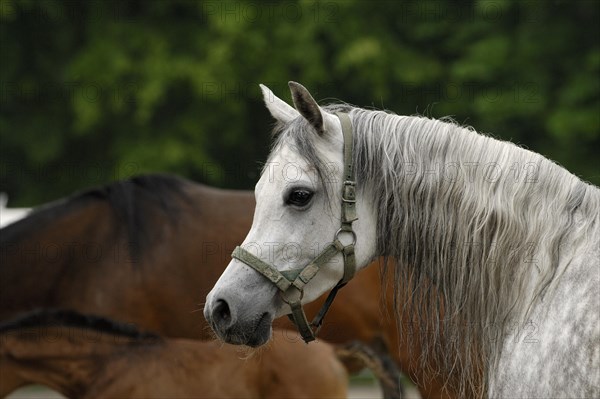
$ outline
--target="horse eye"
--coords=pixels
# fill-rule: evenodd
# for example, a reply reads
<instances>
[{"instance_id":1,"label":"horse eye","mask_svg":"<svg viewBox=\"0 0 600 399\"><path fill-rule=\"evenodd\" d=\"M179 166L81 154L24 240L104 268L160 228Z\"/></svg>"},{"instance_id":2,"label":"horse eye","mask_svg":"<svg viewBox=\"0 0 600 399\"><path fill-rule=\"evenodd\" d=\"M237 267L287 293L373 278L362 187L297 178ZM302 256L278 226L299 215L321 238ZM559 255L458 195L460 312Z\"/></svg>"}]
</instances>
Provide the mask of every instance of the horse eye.
<instances>
[{"instance_id":1,"label":"horse eye","mask_svg":"<svg viewBox=\"0 0 600 399\"><path fill-rule=\"evenodd\" d=\"M307 205L313 196L312 192L306 189L297 189L290 192L286 200L286 205L292 205L300 207Z\"/></svg>"}]
</instances>

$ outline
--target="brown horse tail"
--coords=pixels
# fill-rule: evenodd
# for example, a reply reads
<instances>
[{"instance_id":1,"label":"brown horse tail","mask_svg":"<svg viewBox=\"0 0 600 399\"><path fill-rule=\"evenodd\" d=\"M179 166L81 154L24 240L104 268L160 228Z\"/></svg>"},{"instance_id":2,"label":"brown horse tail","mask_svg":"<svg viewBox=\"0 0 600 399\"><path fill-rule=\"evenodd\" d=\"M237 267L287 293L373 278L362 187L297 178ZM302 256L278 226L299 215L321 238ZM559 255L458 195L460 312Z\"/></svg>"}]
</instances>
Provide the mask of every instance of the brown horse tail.
<instances>
[{"instance_id":1,"label":"brown horse tail","mask_svg":"<svg viewBox=\"0 0 600 399\"><path fill-rule=\"evenodd\" d=\"M384 353L377 352L360 341L353 341L345 345L336 347L335 352L339 359L343 362L357 361L372 371L379 381L383 391L384 399L402 399L404 392L400 380L401 374L396 364L390 356Z\"/></svg>"},{"instance_id":2,"label":"brown horse tail","mask_svg":"<svg viewBox=\"0 0 600 399\"><path fill-rule=\"evenodd\" d=\"M141 332L131 325L123 324L107 319L65 310L45 310L31 312L5 323L0 324L0 370L3 375L18 375L27 383L35 383L45 385L68 397L81 397L94 380L105 360L122 350L124 346L159 344L163 342L157 335ZM14 387L1 387L0 397L7 396Z\"/></svg>"}]
</instances>

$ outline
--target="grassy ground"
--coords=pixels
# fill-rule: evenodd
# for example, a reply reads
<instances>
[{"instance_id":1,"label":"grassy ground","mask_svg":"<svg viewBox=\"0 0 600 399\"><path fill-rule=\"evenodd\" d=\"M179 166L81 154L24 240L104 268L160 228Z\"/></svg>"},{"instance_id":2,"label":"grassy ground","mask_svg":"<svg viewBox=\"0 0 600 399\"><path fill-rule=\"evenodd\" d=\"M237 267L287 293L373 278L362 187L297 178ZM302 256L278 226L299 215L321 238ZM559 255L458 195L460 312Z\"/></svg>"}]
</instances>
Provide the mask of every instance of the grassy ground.
<instances>
[{"instance_id":1,"label":"grassy ground","mask_svg":"<svg viewBox=\"0 0 600 399\"><path fill-rule=\"evenodd\" d=\"M349 399L371 399L382 398L382 392L378 382L371 372L368 370L363 370L362 372L355 375L350 378ZM404 399L420 399L420 394L412 382L408 378L403 375L402 378L401 383L404 389Z\"/></svg>"}]
</instances>

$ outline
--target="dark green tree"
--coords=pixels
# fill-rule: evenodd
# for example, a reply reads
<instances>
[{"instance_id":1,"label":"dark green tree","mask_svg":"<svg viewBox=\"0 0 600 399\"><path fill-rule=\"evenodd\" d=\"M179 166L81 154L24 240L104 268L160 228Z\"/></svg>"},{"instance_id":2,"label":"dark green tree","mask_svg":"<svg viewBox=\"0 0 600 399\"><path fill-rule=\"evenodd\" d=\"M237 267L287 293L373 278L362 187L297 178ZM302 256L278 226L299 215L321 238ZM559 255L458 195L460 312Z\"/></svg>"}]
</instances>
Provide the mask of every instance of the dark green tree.
<instances>
[{"instance_id":1,"label":"dark green tree","mask_svg":"<svg viewBox=\"0 0 600 399\"><path fill-rule=\"evenodd\" d=\"M271 119L262 104L258 82L268 84L277 94L289 100L287 80L303 82L323 103L339 99L361 106L383 108L402 114L450 115L459 122L524 145L559 162L584 179L600 185L600 172L597 160L600 147L600 6L596 0L559 1L501 0L457 1L428 0L420 1L298 1L92 0L0 0L0 190L10 193L12 206L32 206L88 186L151 171L174 172L215 186L250 188L255 182L270 143Z\"/></svg>"}]
</instances>

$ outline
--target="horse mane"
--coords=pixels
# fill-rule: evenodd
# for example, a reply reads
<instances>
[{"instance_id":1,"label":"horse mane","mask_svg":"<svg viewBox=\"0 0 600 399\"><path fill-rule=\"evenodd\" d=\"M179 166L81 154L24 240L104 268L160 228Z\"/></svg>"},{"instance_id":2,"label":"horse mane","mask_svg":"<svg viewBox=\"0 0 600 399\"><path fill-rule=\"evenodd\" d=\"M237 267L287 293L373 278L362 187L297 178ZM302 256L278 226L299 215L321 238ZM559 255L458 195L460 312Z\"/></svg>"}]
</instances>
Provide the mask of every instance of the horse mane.
<instances>
[{"instance_id":1,"label":"horse mane","mask_svg":"<svg viewBox=\"0 0 600 399\"><path fill-rule=\"evenodd\" d=\"M174 199L186 198L185 187L192 182L175 176L163 174L139 175L138 176L82 191L65 198L37 207L26 217L1 229L0 240L0 246L4 247L6 243L16 243L23 237L29 237L31 231L46 225L71 212L94 201L104 201L109 204L117 220L126 227L130 256L135 259L139 258L144 249L150 244L150 234L153 227L148 225L148 207L153 207L162 211L173 224L177 221L179 212L178 203Z\"/></svg>"},{"instance_id":2,"label":"horse mane","mask_svg":"<svg viewBox=\"0 0 600 399\"><path fill-rule=\"evenodd\" d=\"M534 303L541 300L553 282L561 264L568 263L583 243L577 240L574 251L565 251L565 245L578 232L587 240L595 239L600 223L600 196L597 188L582 181L548 159L509 142L502 142L451 122L418 116L400 116L381 111L366 110L345 105L331 105L323 108L329 112L347 112L352 120L357 191L377 210L377 254L387 258L383 279L391 275L394 289L394 309L397 313L410 312L411 325L397 325L402 334L419 334L423 346L422 365L438 363L440 370L431 370L448 376L448 385L462 396L486 396L489 369L496 366L502 349L503 337L514 323L522 323ZM291 145L315 168L325 187L338 185L324 184L329 172L314 139L315 133L302 117L278 128L275 146ZM428 357L434 357L436 362L428 363Z\"/></svg>"},{"instance_id":3,"label":"horse mane","mask_svg":"<svg viewBox=\"0 0 600 399\"><path fill-rule=\"evenodd\" d=\"M66 327L79 328L126 338L130 338L137 341L145 341L149 340L160 341L161 337L157 334L145 331L141 331L131 324L127 324L119 322L103 317L80 313L72 310L62 309L38 309L21 315L15 318L0 324L0 334L6 334L15 331L35 328Z\"/></svg>"}]
</instances>

